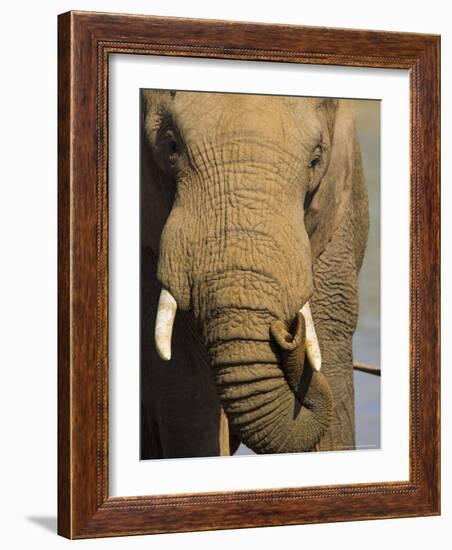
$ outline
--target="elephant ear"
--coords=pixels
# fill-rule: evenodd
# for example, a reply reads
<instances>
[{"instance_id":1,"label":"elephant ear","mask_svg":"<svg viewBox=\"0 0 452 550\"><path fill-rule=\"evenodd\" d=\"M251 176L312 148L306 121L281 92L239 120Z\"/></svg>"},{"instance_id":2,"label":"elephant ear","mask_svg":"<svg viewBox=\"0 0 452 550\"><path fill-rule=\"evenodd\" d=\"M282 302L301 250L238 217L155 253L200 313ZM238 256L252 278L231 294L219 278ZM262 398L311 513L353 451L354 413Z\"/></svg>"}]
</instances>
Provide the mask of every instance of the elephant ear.
<instances>
[{"instance_id":1,"label":"elephant ear","mask_svg":"<svg viewBox=\"0 0 452 550\"><path fill-rule=\"evenodd\" d=\"M141 240L143 245L151 248L154 254L158 256L159 251L160 235L173 204L176 185L173 177L162 170L159 166L154 154L152 143L156 127L160 119L169 109L176 92L161 90L141 90L141 113L140 180L141 225ZM146 210L145 205L152 205L152 215Z\"/></svg>"},{"instance_id":2,"label":"elephant ear","mask_svg":"<svg viewBox=\"0 0 452 550\"><path fill-rule=\"evenodd\" d=\"M330 107L327 99L325 111L326 121L332 136L329 162L325 172L310 201L305 213L305 221L306 229L310 238L311 248L314 260L320 256L344 217L351 214L349 208L353 201L356 215L365 214L367 201L361 159L361 153L356 134L353 102L349 100L334 101L334 108ZM362 263L362 247L357 242L355 253L357 265Z\"/></svg>"}]
</instances>

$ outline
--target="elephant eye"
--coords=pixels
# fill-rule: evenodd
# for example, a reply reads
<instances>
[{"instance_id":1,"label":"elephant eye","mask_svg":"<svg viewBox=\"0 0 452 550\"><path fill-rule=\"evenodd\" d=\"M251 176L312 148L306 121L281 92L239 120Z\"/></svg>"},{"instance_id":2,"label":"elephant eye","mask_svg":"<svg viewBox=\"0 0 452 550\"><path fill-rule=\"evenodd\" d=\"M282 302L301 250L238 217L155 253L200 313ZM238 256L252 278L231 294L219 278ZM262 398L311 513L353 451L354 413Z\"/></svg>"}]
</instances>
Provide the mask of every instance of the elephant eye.
<instances>
[{"instance_id":1,"label":"elephant eye","mask_svg":"<svg viewBox=\"0 0 452 550\"><path fill-rule=\"evenodd\" d=\"M318 156L312 159L310 165L312 169L314 167L320 163L320 156Z\"/></svg>"},{"instance_id":2,"label":"elephant eye","mask_svg":"<svg viewBox=\"0 0 452 550\"><path fill-rule=\"evenodd\" d=\"M169 113L164 113L160 115L155 140L155 146L157 155L160 163L167 169L175 169L179 161L179 158L183 152L183 142L180 135L179 130L172 117Z\"/></svg>"},{"instance_id":3,"label":"elephant eye","mask_svg":"<svg viewBox=\"0 0 452 550\"><path fill-rule=\"evenodd\" d=\"M165 147L168 157L171 162L175 161L179 152L179 148L174 134L172 130L166 130L164 137L164 143Z\"/></svg>"},{"instance_id":4,"label":"elephant eye","mask_svg":"<svg viewBox=\"0 0 452 550\"><path fill-rule=\"evenodd\" d=\"M312 156L311 157L310 164L310 168L314 168L318 165L320 164L322 156L322 148L319 144L315 149Z\"/></svg>"},{"instance_id":5,"label":"elephant eye","mask_svg":"<svg viewBox=\"0 0 452 550\"><path fill-rule=\"evenodd\" d=\"M307 188L307 193L305 203L305 209L308 208L312 200L313 194L311 197L311 193L315 192L320 182L322 176L324 164L324 160L323 149L322 145L318 144L312 152L309 163L309 176Z\"/></svg>"}]
</instances>

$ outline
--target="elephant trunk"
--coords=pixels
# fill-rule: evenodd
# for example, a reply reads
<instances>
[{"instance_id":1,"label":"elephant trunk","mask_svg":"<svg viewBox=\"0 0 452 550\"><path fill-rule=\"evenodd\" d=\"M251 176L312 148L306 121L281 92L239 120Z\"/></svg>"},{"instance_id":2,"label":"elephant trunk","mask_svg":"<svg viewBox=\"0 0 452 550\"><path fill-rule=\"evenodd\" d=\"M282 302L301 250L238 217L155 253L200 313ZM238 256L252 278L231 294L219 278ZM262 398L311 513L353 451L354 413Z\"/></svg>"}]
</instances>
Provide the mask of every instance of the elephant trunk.
<instances>
[{"instance_id":1,"label":"elephant trunk","mask_svg":"<svg viewBox=\"0 0 452 550\"><path fill-rule=\"evenodd\" d=\"M314 448L330 424L332 413L332 395L325 377L311 368L310 364L305 358L305 345L306 327L303 315L298 313L290 327L286 322L273 320L270 326L264 311L245 310L235 313L241 317L240 325L234 324L230 311L214 316L209 322L219 328L216 339L208 344L214 376L223 406L232 430L238 434L242 442L257 453L275 453L308 451ZM238 327L232 338L220 328Z\"/></svg>"}]
</instances>

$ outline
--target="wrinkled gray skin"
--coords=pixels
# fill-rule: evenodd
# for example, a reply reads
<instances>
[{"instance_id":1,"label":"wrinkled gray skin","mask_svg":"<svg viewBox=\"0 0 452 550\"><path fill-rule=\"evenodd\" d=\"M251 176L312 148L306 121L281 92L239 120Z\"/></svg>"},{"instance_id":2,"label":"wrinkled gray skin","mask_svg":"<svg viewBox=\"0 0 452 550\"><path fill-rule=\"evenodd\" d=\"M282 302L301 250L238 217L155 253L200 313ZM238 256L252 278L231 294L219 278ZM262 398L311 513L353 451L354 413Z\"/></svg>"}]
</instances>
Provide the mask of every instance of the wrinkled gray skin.
<instances>
[{"instance_id":1,"label":"wrinkled gray skin","mask_svg":"<svg viewBox=\"0 0 452 550\"><path fill-rule=\"evenodd\" d=\"M144 91L143 110L145 153L142 169L151 190L145 191L159 198L166 220L158 247L149 234L160 233L162 220L153 221L143 212L141 233L159 282L153 282L152 299L143 303L143 337L151 339L158 292L162 286L171 292L178 304L178 320L173 338L173 360L163 365L149 349L144 353L142 399L144 438L142 456L198 456L218 454L218 418L220 401L230 424L232 450L241 441L258 453L354 448L354 403L352 357L352 339L358 316L357 276L362 262L368 231L368 204L350 101L244 95ZM304 356L304 325L296 314L309 299L322 354L321 374L312 371ZM292 372L283 343L293 339L302 342L295 355L301 358ZM285 327L288 335L279 341L271 327Z\"/></svg>"}]
</instances>

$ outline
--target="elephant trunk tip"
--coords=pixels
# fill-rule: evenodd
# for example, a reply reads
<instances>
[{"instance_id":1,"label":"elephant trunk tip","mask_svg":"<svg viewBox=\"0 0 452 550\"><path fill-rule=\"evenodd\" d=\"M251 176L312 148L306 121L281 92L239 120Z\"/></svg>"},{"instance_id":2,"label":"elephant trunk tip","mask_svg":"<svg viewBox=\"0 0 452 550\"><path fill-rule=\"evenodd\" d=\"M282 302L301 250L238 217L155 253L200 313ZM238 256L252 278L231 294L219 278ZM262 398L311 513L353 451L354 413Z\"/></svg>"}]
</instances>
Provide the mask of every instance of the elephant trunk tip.
<instances>
[{"instance_id":1,"label":"elephant trunk tip","mask_svg":"<svg viewBox=\"0 0 452 550\"><path fill-rule=\"evenodd\" d=\"M293 392L297 394L300 381L303 375L305 358L305 340L306 330L304 317L299 311L291 323L279 320L273 323L270 330L272 335L279 347L283 366L288 382Z\"/></svg>"},{"instance_id":2,"label":"elephant trunk tip","mask_svg":"<svg viewBox=\"0 0 452 550\"><path fill-rule=\"evenodd\" d=\"M271 333L273 337L282 350L289 352L304 346L305 338L305 322L302 314L299 312L291 323L280 320L274 322L271 327Z\"/></svg>"},{"instance_id":3,"label":"elephant trunk tip","mask_svg":"<svg viewBox=\"0 0 452 550\"><path fill-rule=\"evenodd\" d=\"M321 367L321 353L317 335L310 307L309 302L306 303L297 314L292 322L288 323L280 320L274 322L271 328L271 333L283 352L291 352L298 348L305 348L306 354L309 362L314 371L320 371Z\"/></svg>"}]
</instances>

